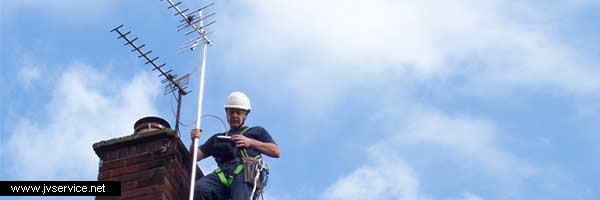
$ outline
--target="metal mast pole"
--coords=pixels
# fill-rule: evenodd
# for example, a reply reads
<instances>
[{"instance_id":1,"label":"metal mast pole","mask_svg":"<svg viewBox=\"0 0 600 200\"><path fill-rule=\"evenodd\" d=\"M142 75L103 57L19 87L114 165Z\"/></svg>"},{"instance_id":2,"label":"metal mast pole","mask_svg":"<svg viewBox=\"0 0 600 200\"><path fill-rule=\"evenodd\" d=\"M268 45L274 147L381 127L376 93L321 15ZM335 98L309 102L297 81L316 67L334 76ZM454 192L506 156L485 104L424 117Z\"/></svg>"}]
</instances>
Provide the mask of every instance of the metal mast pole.
<instances>
[{"instance_id":1,"label":"metal mast pole","mask_svg":"<svg viewBox=\"0 0 600 200\"><path fill-rule=\"evenodd\" d=\"M196 115L196 127L194 128L201 130L201 126L202 106L204 90L206 56L208 47L211 43L207 37L208 33L205 32L205 27L216 22L214 21L205 24L203 23L204 19L214 15L215 13L210 14L206 16L202 15L203 10L215 4L211 3L201 8L194 11L189 11L189 9L181 9L177 6L181 4L181 1L176 3L171 0L166 0L169 4L168 10L172 8L177 12L174 14L182 17L181 21L182 23L177 27L177 31L185 30L190 28L194 29L185 34L188 35L195 32L199 34L198 37L183 43L183 45L178 52L179 53L186 49L193 50L199 42L202 42L202 58L200 66L199 94L198 97L198 107ZM193 200L194 198L195 181L196 173L196 165L198 154L198 138L194 138L192 142L192 161L191 165L190 189L189 200ZM197 12L197 18L193 14Z\"/></svg>"},{"instance_id":2,"label":"metal mast pole","mask_svg":"<svg viewBox=\"0 0 600 200\"><path fill-rule=\"evenodd\" d=\"M201 67L200 65L201 70L200 74L199 87L198 106L196 118L196 129L201 129L201 118L204 87L205 72L206 56L208 44L208 40L204 40L202 46L202 54ZM194 200L195 179L196 171L196 166L198 151L198 138L194 138L193 145L194 143L193 154L192 171L191 175L189 200ZM199 17L202 18L202 12L201 9L198 13ZM203 27L203 23L204 22L200 21L200 26ZM202 27L201 29L202 34L204 34L204 30Z\"/></svg>"}]
</instances>

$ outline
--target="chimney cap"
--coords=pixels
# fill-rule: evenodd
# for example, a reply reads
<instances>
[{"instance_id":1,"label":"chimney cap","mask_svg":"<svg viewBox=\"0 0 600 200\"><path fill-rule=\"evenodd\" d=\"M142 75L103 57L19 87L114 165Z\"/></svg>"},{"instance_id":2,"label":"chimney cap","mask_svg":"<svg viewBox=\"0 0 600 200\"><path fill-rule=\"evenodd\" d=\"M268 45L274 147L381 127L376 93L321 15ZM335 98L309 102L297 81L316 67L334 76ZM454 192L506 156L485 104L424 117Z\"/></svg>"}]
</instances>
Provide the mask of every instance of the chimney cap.
<instances>
[{"instance_id":1,"label":"chimney cap","mask_svg":"<svg viewBox=\"0 0 600 200\"><path fill-rule=\"evenodd\" d=\"M159 117L155 116L146 116L136 121L134 125L134 133L137 133L147 129L160 129L171 128L168 122L165 120Z\"/></svg>"}]
</instances>

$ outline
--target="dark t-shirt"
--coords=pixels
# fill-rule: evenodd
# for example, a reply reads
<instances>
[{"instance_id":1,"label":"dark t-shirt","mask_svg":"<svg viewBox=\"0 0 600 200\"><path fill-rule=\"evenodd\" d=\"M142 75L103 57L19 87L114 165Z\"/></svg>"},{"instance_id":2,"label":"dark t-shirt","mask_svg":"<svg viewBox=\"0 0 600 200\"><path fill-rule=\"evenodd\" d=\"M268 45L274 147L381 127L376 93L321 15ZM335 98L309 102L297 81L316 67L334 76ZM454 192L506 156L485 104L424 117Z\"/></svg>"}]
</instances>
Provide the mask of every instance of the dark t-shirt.
<instances>
[{"instance_id":1,"label":"dark t-shirt","mask_svg":"<svg viewBox=\"0 0 600 200\"><path fill-rule=\"evenodd\" d=\"M212 136L203 144L198 148L204 153L206 157L213 156L220 167L224 162L229 161L236 158L241 158L241 154L240 149L236 148L232 141L233 140L223 139L217 138L217 136L221 136L227 133L217 133ZM268 143L275 143L275 142L267 131L263 127L258 126L252 127L245 132L244 136L263 142ZM260 154L260 152L253 148L246 148L248 155L252 157L256 156ZM244 128L233 130L228 131L229 136L235 135L240 133Z\"/></svg>"}]
</instances>

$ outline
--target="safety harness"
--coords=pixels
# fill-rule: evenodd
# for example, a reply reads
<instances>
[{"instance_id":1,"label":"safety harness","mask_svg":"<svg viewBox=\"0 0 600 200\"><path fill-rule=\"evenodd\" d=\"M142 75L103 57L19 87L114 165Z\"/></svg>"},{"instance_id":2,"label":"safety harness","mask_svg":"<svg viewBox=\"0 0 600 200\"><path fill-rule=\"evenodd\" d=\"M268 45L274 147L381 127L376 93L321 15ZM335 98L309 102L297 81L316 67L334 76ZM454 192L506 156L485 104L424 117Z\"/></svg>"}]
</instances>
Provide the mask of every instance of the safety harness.
<instances>
[{"instance_id":1,"label":"safety harness","mask_svg":"<svg viewBox=\"0 0 600 200\"><path fill-rule=\"evenodd\" d=\"M254 157L250 157L245 147L240 150L242 163L237 165L236 166L233 172L233 174L226 177L222 169L219 166L214 172L218 177L220 181L224 186L229 187L233 183L235 176L239 174L244 170L244 181L253 185L253 188L251 193L250 200L253 200L256 193L256 197L260 196L262 197L264 186L265 188L268 177L268 170L269 168L267 164L262 158L260 154ZM250 128L247 127L239 133L243 136Z\"/></svg>"},{"instance_id":2,"label":"safety harness","mask_svg":"<svg viewBox=\"0 0 600 200\"><path fill-rule=\"evenodd\" d=\"M233 172L233 175L230 175L226 177L223 171L219 166L214 172L218 177L221 183L227 187L231 185L233 181L235 176L239 174L244 170L244 166L242 162L236 166ZM242 158L250 157L249 156L247 151L245 148L240 151ZM241 136L251 128L247 127L241 131L240 134ZM255 158L259 159L261 158L260 154L255 157Z\"/></svg>"}]
</instances>

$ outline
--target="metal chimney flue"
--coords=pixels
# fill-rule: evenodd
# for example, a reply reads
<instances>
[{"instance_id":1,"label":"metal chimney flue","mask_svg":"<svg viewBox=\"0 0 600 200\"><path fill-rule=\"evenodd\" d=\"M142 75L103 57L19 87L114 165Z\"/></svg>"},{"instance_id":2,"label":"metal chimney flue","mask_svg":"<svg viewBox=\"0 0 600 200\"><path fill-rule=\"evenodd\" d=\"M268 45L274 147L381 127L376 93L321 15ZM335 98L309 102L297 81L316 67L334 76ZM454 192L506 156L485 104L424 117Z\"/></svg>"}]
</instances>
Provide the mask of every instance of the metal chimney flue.
<instances>
[{"instance_id":1,"label":"metal chimney flue","mask_svg":"<svg viewBox=\"0 0 600 200\"><path fill-rule=\"evenodd\" d=\"M153 116L148 116L143 118L142 118L135 122L134 127L134 134L137 134L150 131L165 129L171 129L171 127L167 121L159 117Z\"/></svg>"}]
</instances>

